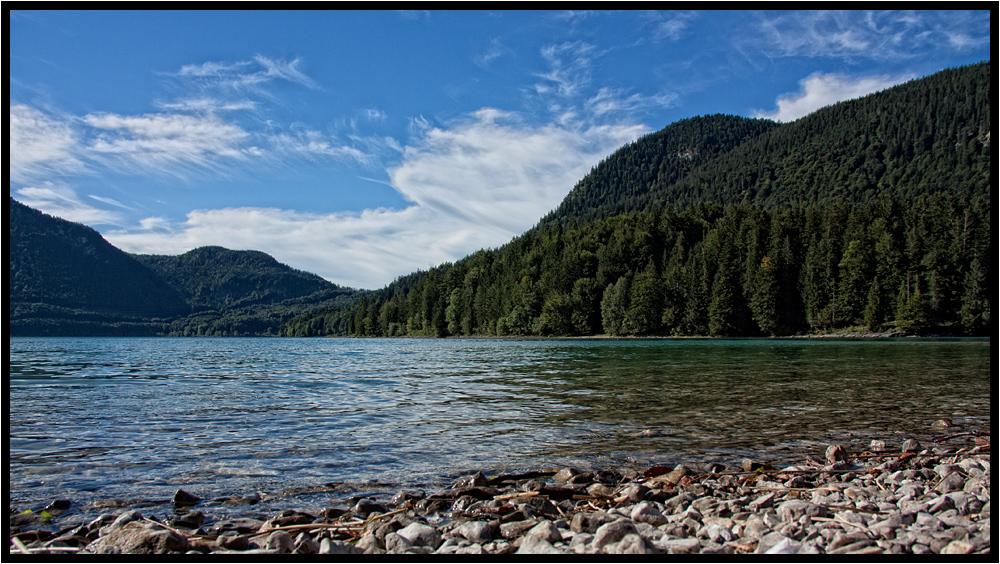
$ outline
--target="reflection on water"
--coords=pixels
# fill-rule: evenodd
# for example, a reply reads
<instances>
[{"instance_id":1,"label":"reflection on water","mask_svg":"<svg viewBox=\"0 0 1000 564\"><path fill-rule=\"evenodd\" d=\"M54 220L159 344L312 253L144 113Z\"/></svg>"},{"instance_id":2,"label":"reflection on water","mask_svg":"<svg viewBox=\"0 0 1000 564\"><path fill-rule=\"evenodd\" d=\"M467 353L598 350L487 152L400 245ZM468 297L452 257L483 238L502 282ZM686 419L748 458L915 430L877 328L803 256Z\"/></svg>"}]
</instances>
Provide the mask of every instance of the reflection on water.
<instances>
[{"instance_id":1,"label":"reflection on water","mask_svg":"<svg viewBox=\"0 0 1000 564\"><path fill-rule=\"evenodd\" d=\"M474 469L498 471L560 463L581 466L669 464L692 459L734 460L751 455L798 461L805 450L819 455L830 441L929 437L931 421L947 417L967 429L990 428L990 340L621 340L237 339L11 338L9 358L9 469L11 502L60 497L165 499L180 485L205 497L343 482L430 483Z\"/></svg>"}]
</instances>

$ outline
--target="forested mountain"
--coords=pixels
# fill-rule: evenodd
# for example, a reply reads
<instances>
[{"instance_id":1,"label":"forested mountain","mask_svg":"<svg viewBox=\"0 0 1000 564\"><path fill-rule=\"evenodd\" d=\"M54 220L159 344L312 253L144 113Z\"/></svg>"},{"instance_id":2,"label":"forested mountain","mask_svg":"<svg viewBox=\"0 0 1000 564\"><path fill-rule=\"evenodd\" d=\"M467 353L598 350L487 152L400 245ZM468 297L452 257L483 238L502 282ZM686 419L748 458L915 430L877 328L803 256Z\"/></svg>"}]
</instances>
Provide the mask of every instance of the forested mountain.
<instances>
[{"instance_id":1,"label":"forested mountain","mask_svg":"<svg viewBox=\"0 0 1000 564\"><path fill-rule=\"evenodd\" d=\"M704 201L725 205L752 201L768 208L822 203L839 197L848 202L868 202L887 187L896 198L909 201L921 194L952 190L972 196L987 195L990 180L991 64L987 62L948 70L857 99L838 103L786 124L720 115L685 119L627 145L600 163L541 223L594 220L629 211L647 211L669 205L679 209Z\"/></svg>"},{"instance_id":2,"label":"forested mountain","mask_svg":"<svg viewBox=\"0 0 1000 564\"><path fill-rule=\"evenodd\" d=\"M914 333L987 334L990 326L992 245L991 240L991 65L987 62L943 72L858 99L830 106L794 122L780 125L722 115L684 120L626 146L598 165L540 225L504 246L399 279L348 308L325 308L293 318L282 330L283 335L349 334L354 335L777 335L857 329Z\"/></svg>"},{"instance_id":3,"label":"forested mountain","mask_svg":"<svg viewBox=\"0 0 1000 564\"><path fill-rule=\"evenodd\" d=\"M778 124L769 120L744 118L735 116L715 115L681 120L657 132L649 134L619 149L596 166L582 179L557 208L542 219L542 224L557 220L584 222L646 208L651 186L668 186L678 181L698 166L732 150L741 144L775 128Z\"/></svg>"},{"instance_id":4,"label":"forested mountain","mask_svg":"<svg viewBox=\"0 0 1000 564\"><path fill-rule=\"evenodd\" d=\"M179 256L131 255L114 247L92 228L41 213L10 198L9 208L10 274L9 301L9 332L14 335L275 335L285 321L297 314L320 306L338 303L349 305L358 292L334 285L315 275L292 269L257 251L232 251L216 247L199 248Z\"/></svg>"}]
</instances>

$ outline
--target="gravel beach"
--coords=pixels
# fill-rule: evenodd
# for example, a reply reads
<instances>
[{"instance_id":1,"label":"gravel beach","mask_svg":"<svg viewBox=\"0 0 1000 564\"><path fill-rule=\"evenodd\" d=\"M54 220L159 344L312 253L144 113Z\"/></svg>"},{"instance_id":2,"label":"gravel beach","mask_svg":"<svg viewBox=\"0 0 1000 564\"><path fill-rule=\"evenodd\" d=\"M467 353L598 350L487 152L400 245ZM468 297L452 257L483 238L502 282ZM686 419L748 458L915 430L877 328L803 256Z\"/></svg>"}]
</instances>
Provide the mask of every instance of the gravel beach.
<instances>
[{"instance_id":1,"label":"gravel beach","mask_svg":"<svg viewBox=\"0 0 1000 564\"><path fill-rule=\"evenodd\" d=\"M387 499L351 497L316 514L288 509L265 519L217 516L195 496L178 489L169 515L144 515L139 509L119 508L87 523L60 527L60 516L73 502L57 499L40 512L9 508L10 554L96 553L249 554L594 554L991 554L990 487L990 444L987 432L964 432L923 445L911 439L892 446L878 440L866 445L836 444L791 466L773 466L766 460L745 459L739 464L694 464L631 470L584 471L571 468L546 468L531 472L491 476L478 473L460 478L451 488L433 493L407 488Z\"/></svg>"}]
</instances>

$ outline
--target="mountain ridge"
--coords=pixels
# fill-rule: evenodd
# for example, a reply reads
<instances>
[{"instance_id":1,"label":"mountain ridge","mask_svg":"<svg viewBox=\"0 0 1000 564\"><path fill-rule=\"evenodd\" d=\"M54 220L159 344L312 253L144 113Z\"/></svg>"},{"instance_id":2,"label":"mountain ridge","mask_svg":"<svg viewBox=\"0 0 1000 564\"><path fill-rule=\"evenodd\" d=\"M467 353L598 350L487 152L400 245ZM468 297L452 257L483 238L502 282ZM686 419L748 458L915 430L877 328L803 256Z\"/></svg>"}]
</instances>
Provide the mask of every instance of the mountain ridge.
<instances>
[{"instance_id":1,"label":"mountain ridge","mask_svg":"<svg viewBox=\"0 0 1000 564\"><path fill-rule=\"evenodd\" d=\"M992 162L990 140L991 62L982 62L941 72L850 101L839 102L793 122L771 125L719 114L680 121L617 150L577 184L560 205L522 235L496 249L479 251L458 261L410 275L369 294L348 309L327 308L295 317L282 329L282 335L586 335L590 334L765 335L834 331L859 326L872 330L981 334L989 328L990 203ZM674 130L689 128L696 131L723 126L759 126L749 134L732 133L730 144L706 160L672 141L685 137Z\"/></svg>"},{"instance_id":2,"label":"mountain ridge","mask_svg":"<svg viewBox=\"0 0 1000 564\"><path fill-rule=\"evenodd\" d=\"M288 318L319 305L349 302L358 292L331 283L314 274L294 269L259 251L236 251L214 246L201 247L176 256L131 254L117 249L92 228L33 210L11 197L9 201L10 219L10 248L9 330L12 335L275 335Z\"/></svg>"}]
</instances>

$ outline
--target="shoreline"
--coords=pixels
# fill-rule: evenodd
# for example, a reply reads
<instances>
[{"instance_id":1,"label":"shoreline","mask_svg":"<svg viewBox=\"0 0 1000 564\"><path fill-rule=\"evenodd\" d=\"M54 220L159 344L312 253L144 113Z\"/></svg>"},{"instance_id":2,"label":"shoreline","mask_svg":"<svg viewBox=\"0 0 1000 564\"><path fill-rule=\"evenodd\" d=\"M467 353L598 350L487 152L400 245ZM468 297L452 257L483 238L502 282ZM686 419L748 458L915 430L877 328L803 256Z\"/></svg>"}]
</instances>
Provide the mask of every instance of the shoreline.
<instances>
[{"instance_id":1,"label":"shoreline","mask_svg":"<svg viewBox=\"0 0 1000 564\"><path fill-rule=\"evenodd\" d=\"M136 504L107 508L98 518L83 520L67 500L53 500L42 510L32 512L10 506L10 553L188 553L465 554L761 554L990 554L990 432L974 431L946 435L922 446L910 438L898 446L875 440L868 444L836 444L789 467L763 459L743 459L739 464L695 463L649 467L644 470L551 468L487 477L480 472L459 478L451 488L426 491L409 486L389 496L350 496L337 505L306 513L297 499L284 500L285 510L252 518L254 499L244 499L242 506L221 504L178 490L166 511Z\"/></svg>"}]
</instances>

